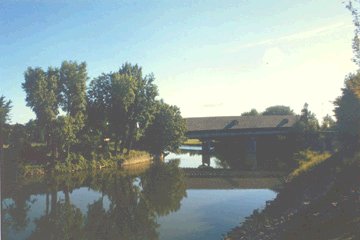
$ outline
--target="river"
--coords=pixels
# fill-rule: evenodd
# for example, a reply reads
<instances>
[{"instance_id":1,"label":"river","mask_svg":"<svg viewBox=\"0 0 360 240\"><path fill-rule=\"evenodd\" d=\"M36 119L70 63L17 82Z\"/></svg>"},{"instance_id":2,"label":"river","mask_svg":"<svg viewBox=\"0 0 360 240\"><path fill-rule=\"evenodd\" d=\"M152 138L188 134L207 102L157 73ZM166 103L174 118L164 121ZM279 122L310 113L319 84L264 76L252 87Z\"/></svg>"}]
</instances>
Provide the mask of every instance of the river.
<instances>
[{"instance_id":1,"label":"river","mask_svg":"<svg viewBox=\"0 0 360 240\"><path fill-rule=\"evenodd\" d=\"M242 186L241 182L257 182L247 179L236 179L241 184L237 185L226 184L235 179L221 177L204 178L188 177L181 168L196 168L202 164L200 155L196 154L197 149L179 154L169 154L163 163L121 171L108 170L95 173L78 173L70 175L34 178L6 180L2 185L2 239L191 239L219 239L230 230L238 225L256 209L261 210L267 202L275 198L277 193L271 189L271 185L246 184L246 187L233 187ZM217 158L211 156L210 165L216 168L226 168Z\"/></svg>"}]
</instances>

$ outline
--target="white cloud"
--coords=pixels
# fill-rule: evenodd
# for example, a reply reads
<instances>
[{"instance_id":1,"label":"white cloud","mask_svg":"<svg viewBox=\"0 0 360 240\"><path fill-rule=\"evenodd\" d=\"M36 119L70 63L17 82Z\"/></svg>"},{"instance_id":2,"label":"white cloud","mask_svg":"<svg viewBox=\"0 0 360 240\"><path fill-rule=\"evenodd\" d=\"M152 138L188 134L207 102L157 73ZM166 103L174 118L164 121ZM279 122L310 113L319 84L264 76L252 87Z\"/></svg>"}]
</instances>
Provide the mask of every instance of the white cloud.
<instances>
[{"instance_id":1,"label":"white cloud","mask_svg":"<svg viewBox=\"0 0 360 240\"><path fill-rule=\"evenodd\" d=\"M300 32L288 35L275 38L272 38L256 42L244 44L242 44L228 48L227 48L226 52L236 52L241 50L263 45L272 45L281 43L286 42L298 41L307 39L331 33L340 29L348 28L353 26L352 24L338 23L334 24L310 30Z\"/></svg>"}]
</instances>

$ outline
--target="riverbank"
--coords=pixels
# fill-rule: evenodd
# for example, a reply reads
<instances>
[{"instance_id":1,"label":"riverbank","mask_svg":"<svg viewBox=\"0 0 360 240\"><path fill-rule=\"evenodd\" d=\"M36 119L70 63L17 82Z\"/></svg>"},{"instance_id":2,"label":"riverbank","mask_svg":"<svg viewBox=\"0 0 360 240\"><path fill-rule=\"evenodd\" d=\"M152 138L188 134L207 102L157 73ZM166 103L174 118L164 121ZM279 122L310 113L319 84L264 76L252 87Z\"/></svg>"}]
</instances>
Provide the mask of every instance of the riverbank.
<instances>
[{"instance_id":1,"label":"riverbank","mask_svg":"<svg viewBox=\"0 0 360 240\"><path fill-rule=\"evenodd\" d=\"M239 226L232 230L225 239L229 240L242 239L266 240L297 239L359 239L360 235L360 173L360 155L356 154L348 155L344 153L337 153L318 164L308 171L303 172L285 184L283 189L279 193L275 200L268 204L264 210L260 213L256 211Z\"/></svg>"},{"instance_id":2,"label":"riverbank","mask_svg":"<svg viewBox=\"0 0 360 240\"><path fill-rule=\"evenodd\" d=\"M21 162L18 165L20 175L25 176L44 175L47 173L64 174L68 173L72 173L80 171L96 171L104 169L116 169L127 168L136 165L150 164L152 160L151 156L148 152L135 150L131 150L129 154L124 154L113 156L111 154L105 155L99 155L92 158L92 160L87 160L80 154L71 153L67 159L63 161L58 160L53 163L49 162L45 164L33 164L19 161Z\"/></svg>"}]
</instances>

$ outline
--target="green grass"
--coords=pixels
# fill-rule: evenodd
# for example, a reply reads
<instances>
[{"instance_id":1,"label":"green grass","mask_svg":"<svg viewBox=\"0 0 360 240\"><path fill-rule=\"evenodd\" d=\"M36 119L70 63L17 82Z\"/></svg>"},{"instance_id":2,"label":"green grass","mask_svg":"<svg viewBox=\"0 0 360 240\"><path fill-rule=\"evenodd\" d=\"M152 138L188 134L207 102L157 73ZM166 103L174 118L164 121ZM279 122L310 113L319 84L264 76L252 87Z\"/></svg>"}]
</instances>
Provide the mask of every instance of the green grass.
<instances>
[{"instance_id":1,"label":"green grass","mask_svg":"<svg viewBox=\"0 0 360 240\"><path fill-rule=\"evenodd\" d=\"M64 174L65 173L71 173L79 171L83 171L88 170L95 171L103 169L116 169L121 168L122 163L126 160L131 163L132 160L136 161L137 159L145 157L149 157L149 153L145 152L146 151L131 150L128 155L117 155L117 156L98 154L92 156L92 159L85 159L81 154L71 153L69 157L64 161L56 161L52 167L50 163L46 164L26 164L24 163L20 165L20 171L23 176L43 175L47 172L58 173Z\"/></svg>"},{"instance_id":2,"label":"green grass","mask_svg":"<svg viewBox=\"0 0 360 240\"><path fill-rule=\"evenodd\" d=\"M298 159L299 165L298 167L289 174L289 180L293 179L309 171L315 167L323 162L331 156L331 154L327 152L321 153L316 152L308 150L301 152L297 154L296 159Z\"/></svg>"},{"instance_id":3,"label":"green grass","mask_svg":"<svg viewBox=\"0 0 360 240\"><path fill-rule=\"evenodd\" d=\"M201 145L202 143L200 140L196 139L188 139L182 144L187 145Z\"/></svg>"}]
</instances>

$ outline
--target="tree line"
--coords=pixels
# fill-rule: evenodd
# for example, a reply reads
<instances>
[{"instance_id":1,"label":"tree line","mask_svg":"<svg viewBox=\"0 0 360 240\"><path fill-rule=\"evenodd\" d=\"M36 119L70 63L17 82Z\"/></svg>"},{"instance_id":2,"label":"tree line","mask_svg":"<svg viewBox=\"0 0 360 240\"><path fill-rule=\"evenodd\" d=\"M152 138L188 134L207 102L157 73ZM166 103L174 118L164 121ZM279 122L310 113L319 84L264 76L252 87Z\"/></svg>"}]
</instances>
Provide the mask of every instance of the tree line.
<instances>
[{"instance_id":1,"label":"tree line","mask_svg":"<svg viewBox=\"0 0 360 240\"><path fill-rule=\"evenodd\" d=\"M88 76L86 62L78 63L74 61L63 61L60 67L49 67L45 70L38 67L34 68L30 67L25 71L22 86L26 94L26 103L36 115L36 119L30 121L24 126L18 125L12 128L12 135L18 135L14 142L19 143L19 138L26 138L28 143L35 142L45 143L45 153L53 159L65 159L73 152L79 152L88 155L96 153L129 154L130 150L136 148L145 150L157 156L165 151L175 151L184 140L184 135L186 130L185 121L182 117L178 107L169 105L162 100L158 98L158 89L154 82L155 78L153 74L144 75L140 66L126 63L121 66L118 71L103 74L91 80L87 87ZM1 106L1 123L4 127L12 104L1 97L0 102Z\"/></svg>"}]
</instances>

